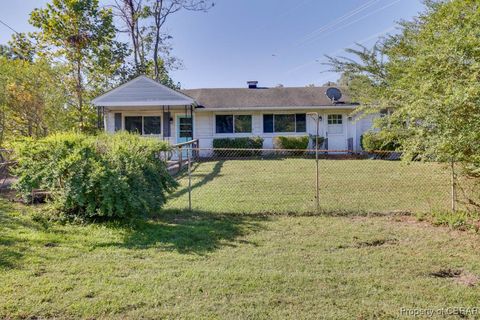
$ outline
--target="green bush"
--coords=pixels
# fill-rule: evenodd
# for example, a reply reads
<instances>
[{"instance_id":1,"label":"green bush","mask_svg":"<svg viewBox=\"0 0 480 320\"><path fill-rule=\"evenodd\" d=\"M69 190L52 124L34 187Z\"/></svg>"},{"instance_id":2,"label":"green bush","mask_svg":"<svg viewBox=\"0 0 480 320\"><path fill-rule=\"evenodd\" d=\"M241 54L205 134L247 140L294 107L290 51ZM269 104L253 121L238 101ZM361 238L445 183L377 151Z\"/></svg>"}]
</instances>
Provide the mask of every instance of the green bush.
<instances>
[{"instance_id":1,"label":"green bush","mask_svg":"<svg viewBox=\"0 0 480 320\"><path fill-rule=\"evenodd\" d=\"M309 137L307 136L278 136L274 138L274 144L275 148L282 149L307 149L308 147L309 141Z\"/></svg>"},{"instance_id":2,"label":"green bush","mask_svg":"<svg viewBox=\"0 0 480 320\"><path fill-rule=\"evenodd\" d=\"M360 143L363 150L370 151L397 151L400 147L400 139L399 135L395 132L386 130L382 130L380 131L370 131L363 134L360 139Z\"/></svg>"},{"instance_id":3,"label":"green bush","mask_svg":"<svg viewBox=\"0 0 480 320\"><path fill-rule=\"evenodd\" d=\"M166 201L167 194L173 191L177 184L167 171L165 162L159 158L160 151L168 150L168 144L155 139L144 138L126 133L108 134L93 136L71 133L51 135L41 140L25 139L14 143L15 157L19 164L15 170L18 180L14 186L24 199L29 200L33 188L50 191L49 201L55 210L68 216L85 218L96 217L106 217L117 218L143 216L157 212Z\"/></svg>"},{"instance_id":4,"label":"green bush","mask_svg":"<svg viewBox=\"0 0 480 320\"><path fill-rule=\"evenodd\" d=\"M323 149L324 147L325 138L321 136L318 136L318 149ZM310 139L312 142L312 149L316 149L316 141L317 143L316 135L312 135L311 134Z\"/></svg>"},{"instance_id":5,"label":"green bush","mask_svg":"<svg viewBox=\"0 0 480 320\"><path fill-rule=\"evenodd\" d=\"M263 145L263 138L259 137L243 137L241 138L218 138L213 140L213 148L224 149L262 149ZM215 150L215 154L218 156L248 156L259 155L261 151L256 151L230 150L232 151L224 150Z\"/></svg>"}]
</instances>

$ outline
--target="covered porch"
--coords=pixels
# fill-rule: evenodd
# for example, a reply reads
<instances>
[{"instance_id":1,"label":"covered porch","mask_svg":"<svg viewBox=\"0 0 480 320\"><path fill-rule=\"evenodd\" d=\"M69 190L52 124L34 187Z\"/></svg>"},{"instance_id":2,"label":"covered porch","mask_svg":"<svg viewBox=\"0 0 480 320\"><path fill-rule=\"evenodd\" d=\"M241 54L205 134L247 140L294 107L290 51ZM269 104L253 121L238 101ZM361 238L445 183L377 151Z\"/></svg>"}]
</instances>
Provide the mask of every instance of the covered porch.
<instances>
[{"instance_id":1,"label":"covered porch","mask_svg":"<svg viewBox=\"0 0 480 320\"><path fill-rule=\"evenodd\" d=\"M156 82L144 76L140 76L92 100L99 110L99 116L102 120L105 131L111 133L123 130L139 134L143 136L155 137L167 141L173 145L194 139L194 115L195 101L186 95Z\"/></svg>"}]
</instances>

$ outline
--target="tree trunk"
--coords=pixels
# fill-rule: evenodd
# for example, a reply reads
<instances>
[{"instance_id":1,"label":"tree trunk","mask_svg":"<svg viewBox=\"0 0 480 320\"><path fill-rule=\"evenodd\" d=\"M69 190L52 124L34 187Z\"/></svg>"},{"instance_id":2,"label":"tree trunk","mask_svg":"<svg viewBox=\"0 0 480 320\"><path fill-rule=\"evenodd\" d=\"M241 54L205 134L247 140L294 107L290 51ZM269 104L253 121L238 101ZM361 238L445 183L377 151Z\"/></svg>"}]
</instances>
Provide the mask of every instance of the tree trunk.
<instances>
[{"instance_id":1,"label":"tree trunk","mask_svg":"<svg viewBox=\"0 0 480 320\"><path fill-rule=\"evenodd\" d=\"M77 90L76 90L78 102L79 122L79 126L81 131L84 131L85 127L84 126L83 103L83 90L82 85L81 64L81 60L80 55L77 61L76 77L77 85L76 83Z\"/></svg>"}]
</instances>

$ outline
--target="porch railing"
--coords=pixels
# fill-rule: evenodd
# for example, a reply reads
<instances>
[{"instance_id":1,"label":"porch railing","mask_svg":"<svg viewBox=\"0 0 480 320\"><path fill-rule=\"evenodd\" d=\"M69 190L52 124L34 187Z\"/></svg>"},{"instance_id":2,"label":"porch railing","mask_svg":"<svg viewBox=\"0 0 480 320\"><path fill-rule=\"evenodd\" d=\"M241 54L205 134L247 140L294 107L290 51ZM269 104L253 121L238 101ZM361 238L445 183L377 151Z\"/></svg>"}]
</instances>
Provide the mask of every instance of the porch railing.
<instances>
[{"instance_id":1,"label":"porch railing","mask_svg":"<svg viewBox=\"0 0 480 320\"><path fill-rule=\"evenodd\" d=\"M179 172L183 169L184 165L190 163L191 160L198 158L199 143L199 139L193 139L186 142L176 144L172 146L173 149L177 156L176 163L177 163L176 167L176 171ZM183 154L186 149L188 154ZM187 158L191 156L191 159Z\"/></svg>"}]
</instances>

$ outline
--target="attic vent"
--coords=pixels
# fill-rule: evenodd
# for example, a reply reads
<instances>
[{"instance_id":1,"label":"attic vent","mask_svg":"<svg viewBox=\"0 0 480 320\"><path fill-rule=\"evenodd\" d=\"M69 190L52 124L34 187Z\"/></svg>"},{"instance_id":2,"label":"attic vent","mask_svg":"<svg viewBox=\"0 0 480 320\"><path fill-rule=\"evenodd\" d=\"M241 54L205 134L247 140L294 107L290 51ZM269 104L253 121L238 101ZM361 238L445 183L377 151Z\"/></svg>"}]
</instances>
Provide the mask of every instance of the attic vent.
<instances>
[{"instance_id":1,"label":"attic vent","mask_svg":"<svg viewBox=\"0 0 480 320\"><path fill-rule=\"evenodd\" d=\"M258 81L247 81L248 88L252 89L256 89L258 84Z\"/></svg>"}]
</instances>

